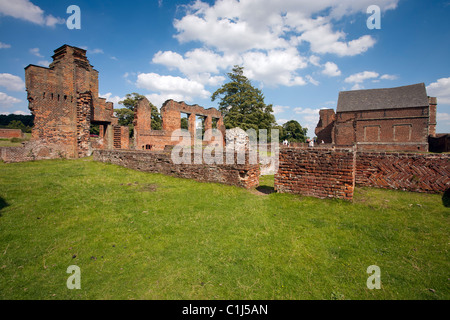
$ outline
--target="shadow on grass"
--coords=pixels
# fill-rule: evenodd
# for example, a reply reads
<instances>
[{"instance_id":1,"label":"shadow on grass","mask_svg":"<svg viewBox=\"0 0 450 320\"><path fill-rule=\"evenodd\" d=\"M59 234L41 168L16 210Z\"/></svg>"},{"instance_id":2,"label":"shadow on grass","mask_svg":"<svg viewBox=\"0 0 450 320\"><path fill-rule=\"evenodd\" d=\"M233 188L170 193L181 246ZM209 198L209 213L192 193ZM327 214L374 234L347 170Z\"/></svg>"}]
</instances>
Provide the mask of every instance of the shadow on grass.
<instances>
[{"instance_id":1,"label":"shadow on grass","mask_svg":"<svg viewBox=\"0 0 450 320\"><path fill-rule=\"evenodd\" d=\"M266 186L259 186L255 189L258 191L264 194L270 194L275 192L274 187Z\"/></svg>"},{"instance_id":2,"label":"shadow on grass","mask_svg":"<svg viewBox=\"0 0 450 320\"><path fill-rule=\"evenodd\" d=\"M1 211L1 210L9 205L1 196L0 199L0 217L2 216Z\"/></svg>"},{"instance_id":3,"label":"shadow on grass","mask_svg":"<svg viewBox=\"0 0 450 320\"><path fill-rule=\"evenodd\" d=\"M450 207L450 188L448 188L444 193L442 199L443 205L446 207Z\"/></svg>"}]
</instances>

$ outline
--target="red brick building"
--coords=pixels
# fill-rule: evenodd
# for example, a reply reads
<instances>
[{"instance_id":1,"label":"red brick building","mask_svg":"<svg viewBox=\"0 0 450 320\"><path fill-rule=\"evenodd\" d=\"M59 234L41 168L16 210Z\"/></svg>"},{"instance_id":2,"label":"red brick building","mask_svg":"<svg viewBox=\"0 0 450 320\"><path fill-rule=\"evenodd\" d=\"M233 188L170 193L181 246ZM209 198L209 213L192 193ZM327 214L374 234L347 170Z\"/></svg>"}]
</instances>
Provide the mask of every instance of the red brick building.
<instances>
[{"instance_id":1,"label":"red brick building","mask_svg":"<svg viewBox=\"0 0 450 320\"><path fill-rule=\"evenodd\" d=\"M337 146L349 146L356 145L359 150L402 151L428 151L428 137L436 135L436 98L427 96L426 89L424 83L392 88L346 91L340 92L336 112L332 109L320 110L320 119L315 131L319 142L331 143Z\"/></svg>"},{"instance_id":2,"label":"red brick building","mask_svg":"<svg viewBox=\"0 0 450 320\"><path fill-rule=\"evenodd\" d=\"M118 127L118 120L113 114L113 103L99 97L98 84L98 71L93 68L86 56L86 50L68 45L64 45L54 51L53 61L47 68L29 64L25 69L26 90L28 94L29 108L35 118L31 141L50 146L58 151L63 157L76 158L89 155L92 148L90 136L91 125L96 124L100 126L100 139L96 143L96 148L128 148L128 127Z\"/></svg>"}]
</instances>

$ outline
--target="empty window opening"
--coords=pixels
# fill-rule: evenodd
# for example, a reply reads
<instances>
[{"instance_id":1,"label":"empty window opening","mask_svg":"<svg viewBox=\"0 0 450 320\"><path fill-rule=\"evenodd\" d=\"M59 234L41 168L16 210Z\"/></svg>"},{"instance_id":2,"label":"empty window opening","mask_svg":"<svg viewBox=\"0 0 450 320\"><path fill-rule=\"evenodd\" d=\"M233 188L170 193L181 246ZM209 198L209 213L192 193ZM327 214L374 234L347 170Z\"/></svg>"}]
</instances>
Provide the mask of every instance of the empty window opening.
<instances>
[{"instance_id":1,"label":"empty window opening","mask_svg":"<svg viewBox=\"0 0 450 320\"><path fill-rule=\"evenodd\" d=\"M218 124L219 118L212 118L212 129L218 129Z\"/></svg>"},{"instance_id":2,"label":"empty window opening","mask_svg":"<svg viewBox=\"0 0 450 320\"><path fill-rule=\"evenodd\" d=\"M206 117L204 116L196 116L195 121L195 129L196 137L199 139L203 139L205 131L205 123Z\"/></svg>"},{"instance_id":3,"label":"empty window opening","mask_svg":"<svg viewBox=\"0 0 450 320\"><path fill-rule=\"evenodd\" d=\"M180 128L185 130L189 130L189 123L188 119L189 115L187 113L183 113L181 112Z\"/></svg>"},{"instance_id":4,"label":"empty window opening","mask_svg":"<svg viewBox=\"0 0 450 320\"><path fill-rule=\"evenodd\" d=\"M152 145L148 144L146 145L145 146L146 151L147 150L151 150L152 149Z\"/></svg>"}]
</instances>

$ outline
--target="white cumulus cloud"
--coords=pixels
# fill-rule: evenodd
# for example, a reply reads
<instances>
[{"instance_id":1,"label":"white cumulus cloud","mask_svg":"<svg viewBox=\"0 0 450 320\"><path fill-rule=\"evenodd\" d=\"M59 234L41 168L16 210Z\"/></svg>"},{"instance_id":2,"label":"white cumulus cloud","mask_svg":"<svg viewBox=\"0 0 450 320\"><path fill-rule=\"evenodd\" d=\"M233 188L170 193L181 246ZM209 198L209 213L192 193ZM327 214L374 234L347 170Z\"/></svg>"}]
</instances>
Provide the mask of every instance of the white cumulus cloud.
<instances>
[{"instance_id":1,"label":"white cumulus cloud","mask_svg":"<svg viewBox=\"0 0 450 320\"><path fill-rule=\"evenodd\" d=\"M379 74L377 72L371 71L365 71L357 73L351 75L344 80L347 83L361 83L368 79L377 78L378 78Z\"/></svg>"},{"instance_id":2,"label":"white cumulus cloud","mask_svg":"<svg viewBox=\"0 0 450 320\"><path fill-rule=\"evenodd\" d=\"M426 88L427 90L427 94L430 96L437 97L437 100L438 104L450 104L450 77L446 78L441 78L427 86Z\"/></svg>"},{"instance_id":3,"label":"white cumulus cloud","mask_svg":"<svg viewBox=\"0 0 450 320\"><path fill-rule=\"evenodd\" d=\"M25 88L25 84L23 80L19 77L8 73L1 73L0 76L0 86L2 86L11 91L23 91Z\"/></svg>"},{"instance_id":4,"label":"white cumulus cloud","mask_svg":"<svg viewBox=\"0 0 450 320\"><path fill-rule=\"evenodd\" d=\"M140 73L137 77L136 86L140 88L146 89L155 93L167 96L171 95L180 99L188 101L192 101L194 97L207 98L211 95L209 91L205 90L204 85L198 82L184 78L172 76L165 76L154 73Z\"/></svg>"},{"instance_id":5,"label":"white cumulus cloud","mask_svg":"<svg viewBox=\"0 0 450 320\"><path fill-rule=\"evenodd\" d=\"M243 55L243 67L244 65L246 75L251 79L260 81L270 86L275 86L279 84L286 86L301 86L306 84L306 81L302 77L297 74L296 70L305 68L307 65L307 60L301 56L295 48L291 48L286 50L269 50L267 53L251 51Z\"/></svg>"},{"instance_id":6,"label":"white cumulus cloud","mask_svg":"<svg viewBox=\"0 0 450 320\"><path fill-rule=\"evenodd\" d=\"M285 106L275 105L277 106L273 106L273 113L274 115L277 114L284 112L289 109L291 108L289 106Z\"/></svg>"},{"instance_id":7,"label":"white cumulus cloud","mask_svg":"<svg viewBox=\"0 0 450 320\"><path fill-rule=\"evenodd\" d=\"M9 108L13 106L11 105L18 103L23 101L21 100L16 98L8 95L2 92L0 92L0 108Z\"/></svg>"},{"instance_id":8,"label":"white cumulus cloud","mask_svg":"<svg viewBox=\"0 0 450 320\"><path fill-rule=\"evenodd\" d=\"M31 1L27 0L0 0L0 14L24 20L40 25L53 27L57 24L61 24L65 22L65 20L61 18L48 14L46 15L42 9L38 6L34 5Z\"/></svg>"},{"instance_id":9,"label":"white cumulus cloud","mask_svg":"<svg viewBox=\"0 0 450 320\"><path fill-rule=\"evenodd\" d=\"M336 64L332 62L326 62L324 65L324 70L323 68L322 73L328 76L333 77L340 76L341 74L341 72Z\"/></svg>"}]
</instances>

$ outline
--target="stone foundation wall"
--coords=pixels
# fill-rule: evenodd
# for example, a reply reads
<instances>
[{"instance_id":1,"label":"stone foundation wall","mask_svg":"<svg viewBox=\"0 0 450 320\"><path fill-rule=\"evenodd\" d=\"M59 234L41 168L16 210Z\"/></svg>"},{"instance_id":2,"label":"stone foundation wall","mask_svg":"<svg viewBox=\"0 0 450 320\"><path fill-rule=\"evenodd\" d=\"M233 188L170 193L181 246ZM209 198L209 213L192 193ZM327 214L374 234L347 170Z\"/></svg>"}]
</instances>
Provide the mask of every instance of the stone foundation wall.
<instances>
[{"instance_id":1,"label":"stone foundation wall","mask_svg":"<svg viewBox=\"0 0 450 320\"><path fill-rule=\"evenodd\" d=\"M226 164L226 160L224 155L224 164L194 164L194 154L191 154L191 164L174 164L171 158L171 152L165 151L106 150L94 150L93 157L95 161L105 162L114 164L141 171L164 174L184 178L193 179L197 181L221 183L250 189L259 185L259 177L260 173L259 164L249 164L247 153L245 164L237 164L235 159L234 164Z\"/></svg>"},{"instance_id":2,"label":"stone foundation wall","mask_svg":"<svg viewBox=\"0 0 450 320\"><path fill-rule=\"evenodd\" d=\"M436 154L402 153L369 152L358 152L356 160L356 184L364 186L403 190L419 192L436 193L445 192L450 186L450 154Z\"/></svg>"},{"instance_id":3,"label":"stone foundation wall","mask_svg":"<svg viewBox=\"0 0 450 320\"><path fill-rule=\"evenodd\" d=\"M315 148L302 149L304 148L280 148L279 170L275 175L275 191L283 193L290 193L299 194L321 198L338 198L352 201L355 182L356 155L353 148L347 149L339 148L333 149Z\"/></svg>"}]
</instances>

